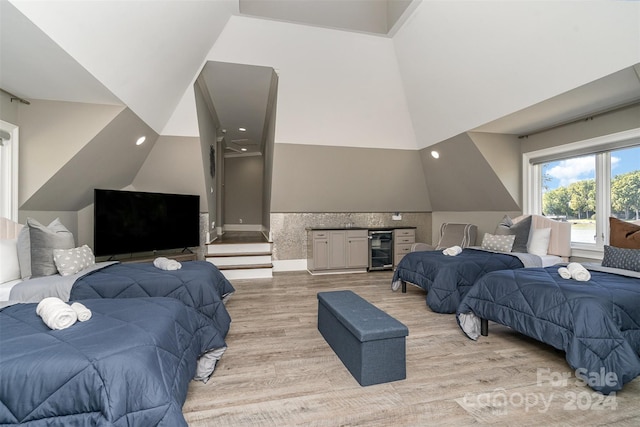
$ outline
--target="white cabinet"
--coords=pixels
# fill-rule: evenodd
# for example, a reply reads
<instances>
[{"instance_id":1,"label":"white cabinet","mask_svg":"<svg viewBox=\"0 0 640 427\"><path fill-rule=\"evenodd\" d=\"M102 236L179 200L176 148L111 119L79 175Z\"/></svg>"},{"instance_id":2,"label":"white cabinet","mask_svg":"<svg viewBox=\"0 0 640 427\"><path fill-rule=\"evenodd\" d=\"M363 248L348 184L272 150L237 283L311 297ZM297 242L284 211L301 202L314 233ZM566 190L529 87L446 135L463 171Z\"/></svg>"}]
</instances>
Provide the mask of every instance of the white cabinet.
<instances>
[{"instance_id":1,"label":"white cabinet","mask_svg":"<svg viewBox=\"0 0 640 427\"><path fill-rule=\"evenodd\" d=\"M349 271L366 271L368 263L368 234L366 229L351 230L337 229L332 230L308 230L307 237L307 267L310 272Z\"/></svg>"},{"instance_id":2,"label":"white cabinet","mask_svg":"<svg viewBox=\"0 0 640 427\"><path fill-rule=\"evenodd\" d=\"M368 235L367 230L349 230L346 232L347 244L347 253L346 251L347 259L346 258L347 268L368 268Z\"/></svg>"},{"instance_id":3,"label":"white cabinet","mask_svg":"<svg viewBox=\"0 0 640 427\"><path fill-rule=\"evenodd\" d=\"M394 229L394 267L396 267L401 260L406 254L410 252L411 247L415 241L415 229Z\"/></svg>"}]
</instances>

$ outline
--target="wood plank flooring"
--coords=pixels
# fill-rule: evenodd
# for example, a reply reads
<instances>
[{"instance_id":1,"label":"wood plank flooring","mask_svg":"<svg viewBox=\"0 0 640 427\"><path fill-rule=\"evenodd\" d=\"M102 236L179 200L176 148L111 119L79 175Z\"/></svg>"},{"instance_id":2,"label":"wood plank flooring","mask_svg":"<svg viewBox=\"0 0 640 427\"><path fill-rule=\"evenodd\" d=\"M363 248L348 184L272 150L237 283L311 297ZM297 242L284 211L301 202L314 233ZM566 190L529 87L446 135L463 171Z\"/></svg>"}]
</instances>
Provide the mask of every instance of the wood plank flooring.
<instances>
[{"instance_id":1,"label":"wood plank flooring","mask_svg":"<svg viewBox=\"0 0 640 427\"><path fill-rule=\"evenodd\" d=\"M208 384L192 381L183 410L189 426L414 426L437 425L608 425L635 426L640 424L640 377L626 385L622 391L606 400L575 379L561 351L527 338L503 326L490 323L490 335L475 342L467 338L456 325L455 316L432 313L425 304L425 292L410 285L406 294L390 291L391 272L314 276L304 272L274 274L272 279L233 281L238 292L226 303L233 321L227 339L228 348ZM407 380L361 387L336 356L317 330L317 291L350 289L407 325ZM565 385L550 380L566 373L569 377Z\"/></svg>"}]
</instances>

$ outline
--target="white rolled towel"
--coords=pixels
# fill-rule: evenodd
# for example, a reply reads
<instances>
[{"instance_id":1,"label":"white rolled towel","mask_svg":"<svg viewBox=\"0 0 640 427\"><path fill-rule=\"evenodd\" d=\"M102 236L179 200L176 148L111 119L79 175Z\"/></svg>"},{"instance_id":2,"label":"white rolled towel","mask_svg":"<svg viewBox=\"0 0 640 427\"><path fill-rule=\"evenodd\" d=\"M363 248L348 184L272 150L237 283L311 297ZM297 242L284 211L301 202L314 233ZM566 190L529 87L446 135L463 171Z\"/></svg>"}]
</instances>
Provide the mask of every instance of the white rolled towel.
<instances>
[{"instance_id":1,"label":"white rolled towel","mask_svg":"<svg viewBox=\"0 0 640 427\"><path fill-rule=\"evenodd\" d=\"M76 312L78 320L82 322L89 320L92 316L92 312L87 307L82 304L78 302L75 302L71 304L71 308Z\"/></svg>"},{"instance_id":2,"label":"white rolled towel","mask_svg":"<svg viewBox=\"0 0 640 427\"><path fill-rule=\"evenodd\" d=\"M40 316L46 325L51 329L59 330L67 328L73 325L78 319L76 311L63 301L56 297L49 297L40 301L36 309L36 313Z\"/></svg>"},{"instance_id":3,"label":"white rolled towel","mask_svg":"<svg viewBox=\"0 0 640 427\"><path fill-rule=\"evenodd\" d=\"M567 269L571 274L571 278L578 281L586 281L590 280L591 276L589 271L585 267L578 263L572 262L567 265Z\"/></svg>"},{"instance_id":4,"label":"white rolled towel","mask_svg":"<svg viewBox=\"0 0 640 427\"><path fill-rule=\"evenodd\" d=\"M166 258L167 257L157 257L154 261L154 266L160 269L165 270L177 270L181 268L181 263L175 260Z\"/></svg>"},{"instance_id":5,"label":"white rolled towel","mask_svg":"<svg viewBox=\"0 0 640 427\"><path fill-rule=\"evenodd\" d=\"M443 254L445 255L452 256L456 256L462 252L462 248L459 246L453 246L443 250Z\"/></svg>"},{"instance_id":6,"label":"white rolled towel","mask_svg":"<svg viewBox=\"0 0 640 427\"><path fill-rule=\"evenodd\" d=\"M571 279L571 274L567 268L565 267L562 267L558 268L558 274L564 279Z\"/></svg>"}]
</instances>

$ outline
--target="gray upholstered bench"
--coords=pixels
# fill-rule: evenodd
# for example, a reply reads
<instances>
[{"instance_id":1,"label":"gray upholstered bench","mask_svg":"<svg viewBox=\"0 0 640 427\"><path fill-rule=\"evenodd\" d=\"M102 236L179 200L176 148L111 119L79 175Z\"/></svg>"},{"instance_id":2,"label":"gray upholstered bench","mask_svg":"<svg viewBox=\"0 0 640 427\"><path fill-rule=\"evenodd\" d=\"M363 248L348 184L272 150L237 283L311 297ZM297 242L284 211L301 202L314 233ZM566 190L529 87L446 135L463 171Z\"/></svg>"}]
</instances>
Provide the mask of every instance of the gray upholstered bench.
<instances>
[{"instance_id":1,"label":"gray upholstered bench","mask_svg":"<svg viewBox=\"0 0 640 427\"><path fill-rule=\"evenodd\" d=\"M408 334L408 329L405 325L352 292L346 291L318 292L318 329L327 342L359 383L364 386L406 379L406 358L405 338Z\"/></svg>"}]
</instances>

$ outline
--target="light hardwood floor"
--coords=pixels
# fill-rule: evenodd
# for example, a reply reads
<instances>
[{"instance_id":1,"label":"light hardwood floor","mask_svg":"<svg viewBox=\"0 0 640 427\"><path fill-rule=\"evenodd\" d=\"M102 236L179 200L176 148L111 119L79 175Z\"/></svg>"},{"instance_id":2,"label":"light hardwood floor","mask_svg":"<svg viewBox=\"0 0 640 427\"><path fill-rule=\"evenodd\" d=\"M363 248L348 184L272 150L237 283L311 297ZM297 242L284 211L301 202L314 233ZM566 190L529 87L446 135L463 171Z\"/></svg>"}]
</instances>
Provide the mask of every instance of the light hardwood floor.
<instances>
[{"instance_id":1,"label":"light hardwood floor","mask_svg":"<svg viewBox=\"0 0 640 427\"><path fill-rule=\"evenodd\" d=\"M233 321L227 339L228 348L210 381L206 384L192 381L183 411L190 426L366 426L485 425L621 425L636 426L640 424L640 377L626 385L622 391L606 399L578 382L567 365L562 352L527 338L503 326L490 323L490 335L475 342L463 335L456 323L454 315L433 314L425 304L425 293L410 285L407 294L390 291L391 272L338 275L312 276L305 272L275 274L272 279L234 281L237 293L226 303ZM336 356L317 330L317 291L350 289L407 325L407 380L361 387ZM564 385L552 382L563 374L569 376Z\"/></svg>"}]
</instances>

